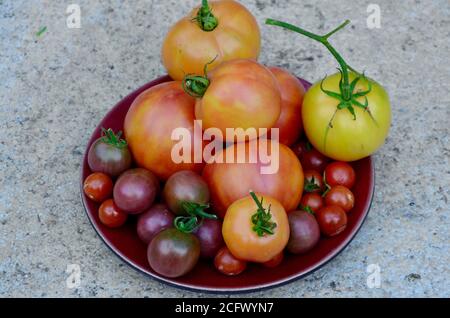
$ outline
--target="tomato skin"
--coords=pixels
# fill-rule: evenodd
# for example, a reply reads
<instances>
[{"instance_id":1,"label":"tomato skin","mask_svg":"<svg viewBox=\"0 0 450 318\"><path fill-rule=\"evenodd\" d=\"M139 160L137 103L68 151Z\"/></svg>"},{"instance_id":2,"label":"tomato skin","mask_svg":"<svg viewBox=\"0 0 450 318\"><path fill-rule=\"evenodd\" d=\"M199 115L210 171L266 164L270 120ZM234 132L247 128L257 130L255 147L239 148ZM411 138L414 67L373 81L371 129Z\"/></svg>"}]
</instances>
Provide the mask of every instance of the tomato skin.
<instances>
[{"instance_id":1,"label":"tomato skin","mask_svg":"<svg viewBox=\"0 0 450 318\"><path fill-rule=\"evenodd\" d=\"M99 218L102 223L107 226L111 228L117 228L123 225L126 221L128 217L127 213L124 212L118 208L113 199L108 199L102 203L99 209Z\"/></svg>"},{"instance_id":2,"label":"tomato skin","mask_svg":"<svg viewBox=\"0 0 450 318\"><path fill-rule=\"evenodd\" d=\"M325 204L328 205L333 205L341 207L345 212L349 212L354 206L355 199L353 193L347 188L343 186L338 185L331 188L327 193L325 197Z\"/></svg>"},{"instance_id":3,"label":"tomato skin","mask_svg":"<svg viewBox=\"0 0 450 318\"><path fill-rule=\"evenodd\" d=\"M317 193L307 193L305 194L304 194L301 200L301 206L306 207L310 207L312 211L316 213L319 210L324 206L324 201L321 195Z\"/></svg>"},{"instance_id":4,"label":"tomato skin","mask_svg":"<svg viewBox=\"0 0 450 318\"><path fill-rule=\"evenodd\" d=\"M270 261L276 256L283 251L289 239L289 224L287 215L283 207L278 200L268 196L256 194L259 200L263 199L263 207L267 210L270 204L270 211L272 215L271 221L275 222L277 225L273 231L274 235L266 234L260 238L253 229L252 216L257 212L257 205L251 196L245 197L233 203L228 209L223 221L222 234L227 247L234 256L239 259L252 262L263 263Z\"/></svg>"},{"instance_id":5,"label":"tomato skin","mask_svg":"<svg viewBox=\"0 0 450 318\"><path fill-rule=\"evenodd\" d=\"M335 236L339 234L345 230L347 223L347 216L345 211L341 207L337 206L325 206L316 213L316 218L320 228L321 232L325 235L330 237Z\"/></svg>"},{"instance_id":6,"label":"tomato skin","mask_svg":"<svg viewBox=\"0 0 450 318\"><path fill-rule=\"evenodd\" d=\"M257 22L250 12L242 5L235 1L209 1L209 5L212 10L213 15L218 19L218 25L213 31L207 32L203 31L193 19L196 17L199 7L195 8L190 14L179 21L172 27L165 38L162 49L162 61L168 72L171 77L176 80L182 80L186 74L192 74L203 75L204 65L214 60L214 62L207 69L212 70L223 62L235 59L244 58L257 59L259 55L261 42L260 31Z\"/></svg>"},{"instance_id":7,"label":"tomato skin","mask_svg":"<svg viewBox=\"0 0 450 318\"><path fill-rule=\"evenodd\" d=\"M172 212L177 215L187 215L182 205L183 201L201 204L208 204L210 197L208 186L201 176L191 171L187 170L188 171L180 171L170 176L165 185L163 191L164 199Z\"/></svg>"},{"instance_id":8,"label":"tomato skin","mask_svg":"<svg viewBox=\"0 0 450 318\"><path fill-rule=\"evenodd\" d=\"M354 107L356 116L356 121L347 109L336 111L339 101L325 94L320 88L321 80L314 84L305 95L302 110L302 115L305 132L310 142L323 154L335 160L344 161L355 161L371 155L384 143L389 131L391 120L391 109L388 95L382 86L371 79L360 79L356 86L355 90L368 91L368 80L370 80L372 86L371 91L367 96L370 111L376 122L371 118L368 112L358 107ZM339 92L340 72L326 78L323 83L324 90ZM336 113L327 136L326 132L332 116ZM355 74L350 72L349 77L350 82L355 78ZM363 96L357 100L364 105L365 101Z\"/></svg>"},{"instance_id":9,"label":"tomato skin","mask_svg":"<svg viewBox=\"0 0 450 318\"><path fill-rule=\"evenodd\" d=\"M197 263L200 255L200 244L197 238L192 234L184 233L174 228L169 228L159 233L150 243L147 250L147 256L150 266L158 273L166 277L179 277L187 273L193 269Z\"/></svg>"},{"instance_id":10,"label":"tomato skin","mask_svg":"<svg viewBox=\"0 0 450 318\"><path fill-rule=\"evenodd\" d=\"M282 252L280 253L270 260L264 263L262 263L262 265L268 268L273 268L277 267L281 264L284 259L284 253Z\"/></svg>"},{"instance_id":11,"label":"tomato skin","mask_svg":"<svg viewBox=\"0 0 450 318\"><path fill-rule=\"evenodd\" d=\"M90 168L93 172L101 172L106 174L112 177L116 177L126 170L130 168L132 161L131 155L128 147L119 148L115 146L108 144L103 141L103 138L99 138L93 143L89 149L88 154L88 164Z\"/></svg>"},{"instance_id":12,"label":"tomato skin","mask_svg":"<svg viewBox=\"0 0 450 318\"><path fill-rule=\"evenodd\" d=\"M356 178L356 174L353 168L348 163L344 162L333 162L328 165L325 170L325 177L327 184L331 186L340 185L344 186L350 189L353 187Z\"/></svg>"},{"instance_id":13,"label":"tomato skin","mask_svg":"<svg viewBox=\"0 0 450 318\"><path fill-rule=\"evenodd\" d=\"M191 163L175 163L172 159L171 153L174 145L179 142L171 139L172 131L177 128L187 128L191 133L191 145L194 145L194 110L195 100L184 92L182 88L181 82L168 82L160 84L149 89L140 94L135 100L131 106L125 118L124 129L125 136L135 160L139 166L146 168L156 174L159 179L166 180L175 172L183 170L188 170L200 172L203 166L201 163L193 163L193 156L194 146L192 146Z\"/></svg>"},{"instance_id":14,"label":"tomato skin","mask_svg":"<svg viewBox=\"0 0 450 318\"><path fill-rule=\"evenodd\" d=\"M235 201L247 196L250 190L271 196L281 202L287 212L297 208L302 196L304 179L301 165L298 159L288 147L282 144L279 144L279 168L277 173L273 174L261 174L260 170L263 165L259 159L257 163L210 163L206 165L203 172L203 176L208 184L211 194L211 204L214 211L223 219L229 206ZM225 157L233 151L237 160L238 147L235 143L216 155ZM246 142L245 157L249 159L249 151L257 141ZM272 143L276 143L276 141L267 140L267 146L269 150ZM240 160L245 161L245 158L240 157Z\"/></svg>"},{"instance_id":15,"label":"tomato skin","mask_svg":"<svg viewBox=\"0 0 450 318\"><path fill-rule=\"evenodd\" d=\"M83 187L84 192L88 198L96 202L100 203L104 201L112 196L113 188L113 183L110 177L103 173L93 173L88 176L85 180Z\"/></svg>"},{"instance_id":16,"label":"tomato skin","mask_svg":"<svg viewBox=\"0 0 450 318\"><path fill-rule=\"evenodd\" d=\"M217 270L226 275L231 276L237 275L241 273L245 270L247 266L247 262L238 259L233 256L227 247L222 247L218 252L214 259L214 264Z\"/></svg>"},{"instance_id":17,"label":"tomato skin","mask_svg":"<svg viewBox=\"0 0 450 318\"><path fill-rule=\"evenodd\" d=\"M196 118L203 121L203 129L216 128L220 130L225 141L230 142L234 141L235 137L226 134L227 128L241 129L256 128L258 136L249 136L246 140L253 139L267 133L267 131L259 131L259 128L272 128L278 119L281 111L281 97L279 88L276 79L269 69L253 60L244 60L240 59L223 63L208 75L210 82L209 86L202 98L197 99L195 110Z\"/></svg>"},{"instance_id":18,"label":"tomato skin","mask_svg":"<svg viewBox=\"0 0 450 318\"><path fill-rule=\"evenodd\" d=\"M294 76L286 70L276 67L270 67L269 69L274 75L278 83L281 95L281 113L274 127L275 128L279 128L279 142L289 146L295 143L295 141L302 135L302 128L301 109L304 95L306 90L298 78Z\"/></svg>"}]
</instances>

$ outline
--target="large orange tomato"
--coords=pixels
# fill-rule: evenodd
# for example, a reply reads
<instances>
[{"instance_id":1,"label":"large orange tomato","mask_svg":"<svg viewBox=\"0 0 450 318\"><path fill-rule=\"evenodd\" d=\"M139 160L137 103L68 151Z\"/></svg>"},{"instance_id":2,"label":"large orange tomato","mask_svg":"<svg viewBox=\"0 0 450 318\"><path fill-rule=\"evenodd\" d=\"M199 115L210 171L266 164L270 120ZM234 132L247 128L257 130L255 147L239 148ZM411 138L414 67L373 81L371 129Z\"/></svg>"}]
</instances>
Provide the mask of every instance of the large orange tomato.
<instances>
[{"instance_id":1,"label":"large orange tomato","mask_svg":"<svg viewBox=\"0 0 450 318\"><path fill-rule=\"evenodd\" d=\"M170 76L176 80L181 80L187 74L203 74L204 65L214 60L213 64L208 68L212 69L225 61L242 58L248 58L257 59L260 51L260 31L256 20L246 8L237 2L229 0L225 1L203 1L203 5L194 9L190 14L179 21L171 28L164 41L162 51L162 60Z\"/></svg>"},{"instance_id":2,"label":"large orange tomato","mask_svg":"<svg viewBox=\"0 0 450 318\"><path fill-rule=\"evenodd\" d=\"M228 209L223 222L222 233L225 243L230 251L236 258L247 261L263 263L269 261L282 252L289 240L290 232L288 218L284 208L279 201L269 196L262 195L257 193L253 193L233 203Z\"/></svg>"},{"instance_id":3,"label":"large orange tomato","mask_svg":"<svg viewBox=\"0 0 450 318\"><path fill-rule=\"evenodd\" d=\"M298 78L294 76L286 70L276 67L269 67L270 70L275 76L279 85L282 100L280 117L273 128L279 128L279 142L289 146L295 143L302 133L302 122L301 113L303 98L305 92L305 88Z\"/></svg>"},{"instance_id":4,"label":"large orange tomato","mask_svg":"<svg viewBox=\"0 0 450 318\"><path fill-rule=\"evenodd\" d=\"M264 153L266 149L260 144L260 148L258 148L258 140L254 140L243 144L234 144L221 151L216 154L215 158L224 158L223 163L216 162L207 164L203 171L203 176L208 184L211 194L211 204L213 209L219 216L224 217L229 206L235 201L248 195L250 190L271 196L279 201L288 212L297 208L302 196L304 180L303 171L300 162L291 149L286 146L275 141L267 140L267 149L269 154L272 158L274 168L276 164L274 160L278 159L278 170L272 174L263 174L261 168L268 166L262 156L257 154L255 159L256 163L250 163L250 153L253 148ZM278 155L270 150L273 143L274 149L279 145ZM234 158L234 163L227 162L226 157ZM243 151L238 150L241 145L245 145Z\"/></svg>"},{"instance_id":5,"label":"large orange tomato","mask_svg":"<svg viewBox=\"0 0 450 318\"><path fill-rule=\"evenodd\" d=\"M175 172L183 170L190 170L200 172L202 168L202 164L189 163L175 163L172 159L171 155L173 146L179 142L171 139L172 133L175 128L185 128L189 130L191 137L191 145L194 145L194 108L195 100L183 91L181 82L168 82L153 87L140 94L135 100L131 106L125 118L124 129L125 136L131 150L134 158L138 165L154 172L160 179L165 180L171 176ZM191 152L191 159L194 158ZM194 147L191 147L193 152Z\"/></svg>"},{"instance_id":6,"label":"large orange tomato","mask_svg":"<svg viewBox=\"0 0 450 318\"><path fill-rule=\"evenodd\" d=\"M203 120L203 129L214 128L218 128L222 133L224 140L234 142L234 135L226 135L226 129L231 128L235 129L240 128L244 130L251 128L257 129L257 135L253 137L248 137L247 140L254 139L258 136L266 133L258 129L261 128L271 129L278 119L281 111L281 97L277 82L274 76L267 68L253 60L249 60L241 59L223 63L212 72L208 76L209 85L204 93L202 98L198 98L196 104L196 118ZM185 84L192 87L193 83L186 82Z\"/></svg>"}]
</instances>

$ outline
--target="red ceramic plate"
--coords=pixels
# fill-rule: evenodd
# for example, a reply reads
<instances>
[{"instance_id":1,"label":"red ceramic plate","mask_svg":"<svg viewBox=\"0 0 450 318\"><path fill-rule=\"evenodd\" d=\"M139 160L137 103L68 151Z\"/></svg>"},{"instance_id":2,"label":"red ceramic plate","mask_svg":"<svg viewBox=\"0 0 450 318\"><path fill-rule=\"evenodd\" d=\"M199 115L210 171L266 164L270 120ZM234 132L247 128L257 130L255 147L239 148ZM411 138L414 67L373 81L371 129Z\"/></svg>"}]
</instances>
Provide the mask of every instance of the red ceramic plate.
<instances>
[{"instance_id":1,"label":"red ceramic plate","mask_svg":"<svg viewBox=\"0 0 450 318\"><path fill-rule=\"evenodd\" d=\"M82 165L81 180L81 194L83 203L88 216L97 233L111 250L131 266L158 280L177 287L206 292L222 292L226 293L255 291L284 284L300 278L318 269L335 257L350 243L362 225L370 208L374 189L374 168L371 158L366 158L352 164L357 174L357 180L354 188L355 206L349 215L347 228L344 232L336 237L326 239L322 238L316 247L306 255L287 255L281 265L274 269L269 269L253 264L242 274L234 277L227 277L216 271L212 261L200 261L193 271L187 275L176 279L165 278L154 272L149 266L146 256L146 245L140 241L136 233L136 218L130 218L124 227L117 229L110 229L101 224L98 217L98 209L99 205L88 199L82 191L83 180L91 173L87 163L87 153L90 146L100 135L102 127L111 128L115 131L122 130L125 116L134 99L143 91L153 86L171 80L168 76L157 79L143 86L126 97L113 108L100 123L93 133L86 149ZM309 88L311 84L303 80L304 85Z\"/></svg>"}]
</instances>

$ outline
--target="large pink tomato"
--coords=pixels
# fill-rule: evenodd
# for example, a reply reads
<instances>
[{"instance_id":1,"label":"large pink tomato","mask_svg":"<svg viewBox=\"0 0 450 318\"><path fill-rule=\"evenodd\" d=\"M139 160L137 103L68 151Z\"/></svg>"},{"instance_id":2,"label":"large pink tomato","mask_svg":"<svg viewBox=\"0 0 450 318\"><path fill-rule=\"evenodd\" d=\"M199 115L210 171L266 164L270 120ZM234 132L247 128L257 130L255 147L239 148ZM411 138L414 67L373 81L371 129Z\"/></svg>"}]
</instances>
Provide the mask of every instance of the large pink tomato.
<instances>
[{"instance_id":1,"label":"large pink tomato","mask_svg":"<svg viewBox=\"0 0 450 318\"><path fill-rule=\"evenodd\" d=\"M209 85L205 91L193 92L201 94L196 103L196 118L202 120L204 129L215 128L220 130L226 141L234 142L235 136L226 133L228 128L233 128L238 135L236 129L246 130L251 127L258 130L253 137L246 135L248 141L268 132L259 128L271 129L279 118L281 107L281 96L277 81L269 69L253 60L241 59L223 63L208 75ZM190 88L195 88L193 81L187 80L186 85Z\"/></svg>"},{"instance_id":2,"label":"large pink tomato","mask_svg":"<svg viewBox=\"0 0 450 318\"><path fill-rule=\"evenodd\" d=\"M270 67L269 69L274 75L279 85L282 100L281 107L281 113L274 127L275 128L279 128L279 142L289 146L295 143L301 135L302 131L302 121L301 114L303 98L305 92L305 88L298 78L294 76L286 70L276 67Z\"/></svg>"},{"instance_id":3,"label":"large pink tomato","mask_svg":"<svg viewBox=\"0 0 450 318\"><path fill-rule=\"evenodd\" d=\"M271 171L263 171L268 174L262 173L261 167L268 167L269 165L263 162L269 162L260 155L262 148L262 154L266 152L263 146L258 146L259 140L254 140L243 144L234 144L216 154L215 158L224 158L223 163L216 162L207 164L203 171L203 176L208 184L210 191L212 208L219 216L223 217L231 204L237 200L249 195L249 190L273 197L279 201L287 212L294 210L297 208L302 196L304 179L301 163L291 149L286 146L275 141L267 140L267 149L272 149L272 144L280 146L277 154L274 146L274 151L268 151L271 157L272 167L278 166L278 169ZM253 149L258 149L259 154L256 154L254 163L250 163L250 154ZM225 158L234 158L233 163ZM243 151L239 150L239 146L244 146ZM278 165L274 162L278 161Z\"/></svg>"},{"instance_id":4,"label":"large pink tomato","mask_svg":"<svg viewBox=\"0 0 450 318\"><path fill-rule=\"evenodd\" d=\"M169 178L173 173L183 170L190 170L200 172L202 168L202 164L193 162L194 157L191 152L190 162L184 162L178 163L173 160L172 155L172 149L179 141L171 139L173 131L177 128L185 128L190 132L191 140L191 146L194 145L194 112L195 100L183 91L181 83L175 81L160 84L149 89L140 94L133 103L126 116L124 126L124 133L134 158L138 165L151 171L157 175L160 179L165 180ZM194 148L193 146L191 148L193 153Z\"/></svg>"}]
</instances>

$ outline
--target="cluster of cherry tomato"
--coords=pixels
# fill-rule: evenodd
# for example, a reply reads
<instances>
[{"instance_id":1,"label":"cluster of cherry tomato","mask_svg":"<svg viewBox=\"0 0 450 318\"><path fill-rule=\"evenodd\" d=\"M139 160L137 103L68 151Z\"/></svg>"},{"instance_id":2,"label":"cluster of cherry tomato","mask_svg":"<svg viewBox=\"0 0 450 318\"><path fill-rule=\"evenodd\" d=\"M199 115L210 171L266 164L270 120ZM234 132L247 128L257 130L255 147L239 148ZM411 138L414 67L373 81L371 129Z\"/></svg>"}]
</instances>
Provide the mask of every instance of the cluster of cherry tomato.
<instances>
[{"instance_id":1,"label":"cluster of cherry tomato","mask_svg":"<svg viewBox=\"0 0 450 318\"><path fill-rule=\"evenodd\" d=\"M151 171L141 168L131 168L132 162L127 142L110 129L102 129L102 136L89 148L88 163L92 172L84 182L84 192L88 198L100 204L98 214L100 222L111 229L123 226L130 215L138 215L136 234L148 246L147 255L150 266L157 272L168 277L178 277L191 271L200 258L214 258L214 266L225 275L237 275L245 270L248 262L255 262L271 268L278 266L283 261L285 249L292 254L303 254L311 250L319 241L321 232L326 237L335 236L345 230L347 223L347 214L354 207L354 195L350 190L355 183L355 170L347 163L330 160L312 147L306 140L293 145L292 149L304 169L303 195L298 208L288 212L278 200L266 195L253 193L233 202L227 208L222 221L210 207L211 195L210 188L205 178L193 171L183 170L173 173L163 185Z\"/></svg>"}]
</instances>

